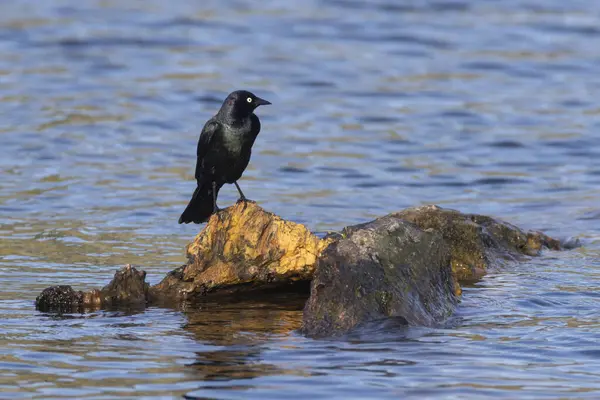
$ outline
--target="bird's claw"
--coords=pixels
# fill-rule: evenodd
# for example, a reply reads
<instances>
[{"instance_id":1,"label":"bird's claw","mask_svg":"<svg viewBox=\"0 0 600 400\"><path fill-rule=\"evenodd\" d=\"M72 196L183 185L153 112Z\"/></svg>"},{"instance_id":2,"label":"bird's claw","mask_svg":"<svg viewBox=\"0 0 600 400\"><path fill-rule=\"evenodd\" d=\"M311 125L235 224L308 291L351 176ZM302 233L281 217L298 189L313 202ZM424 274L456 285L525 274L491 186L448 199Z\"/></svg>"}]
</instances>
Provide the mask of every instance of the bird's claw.
<instances>
[{"instance_id":1,"label":"bird's claw","mask_svg":"<svg viewBox=\"0 0 600 400\"><path fill-rule=\"evenodd\" d=\"M245 197L241 197L235 202L238 203L242 202L245 203L256 203L255 201L248 199Z\"/></svg>"},{"instance_id":2,"label":"bird's claw","mask_svg":"<svg viewBox=\"0 0 600 400\"><path fill-rule=\"evenodd\" d=\"M223 222L222 219L222 215L221 211L223 211L224 210L218 207L214 207L216 208L213 211L213 212L212 216L215 216L218 220L219 222Z\"/></svg>"},{"instance_id":3,"label":"bird's claw","mask_svg":"<svg viewBox=\"0 0 600 400\"><path fill-rule=\"evenodd\" d=\"M247 199L246 197L241 197L237 200L236 204L241 203L243 203L242 211L245 211L246 207L248 203L255 203L255 201Z\"/></svg>"}]
</instances>

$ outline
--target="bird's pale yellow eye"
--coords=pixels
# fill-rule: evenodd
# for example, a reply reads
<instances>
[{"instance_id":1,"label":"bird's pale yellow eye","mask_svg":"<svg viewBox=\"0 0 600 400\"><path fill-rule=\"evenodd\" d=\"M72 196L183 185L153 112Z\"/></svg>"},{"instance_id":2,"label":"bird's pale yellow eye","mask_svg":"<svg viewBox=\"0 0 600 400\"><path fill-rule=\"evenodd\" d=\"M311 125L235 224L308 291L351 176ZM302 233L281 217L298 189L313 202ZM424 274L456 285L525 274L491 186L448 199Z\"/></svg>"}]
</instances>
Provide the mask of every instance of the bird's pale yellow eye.
<instances>
[{"instance_id":1,"label":"bird's pale yellow eye","mask_svg":"<svg viewBox=\"0 0 600 400\"><path fill-rule=\"evenodd\" d=\"M250 97L248 97L247 100L248 103L252 103L253 99Z\"/></svg>"}]
</instances>

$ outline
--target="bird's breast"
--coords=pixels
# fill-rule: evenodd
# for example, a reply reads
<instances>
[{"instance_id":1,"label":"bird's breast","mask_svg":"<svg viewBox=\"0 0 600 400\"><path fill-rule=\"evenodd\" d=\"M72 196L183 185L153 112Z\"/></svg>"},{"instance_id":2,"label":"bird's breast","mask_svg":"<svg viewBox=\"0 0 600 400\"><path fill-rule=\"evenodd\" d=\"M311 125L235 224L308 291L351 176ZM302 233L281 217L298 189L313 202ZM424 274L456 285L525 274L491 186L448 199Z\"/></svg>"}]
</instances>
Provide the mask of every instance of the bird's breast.
<instances>
[{"instance_id":1,"label":"bird's breast","mask_svg":"<svg viewBox=\"0 0 600 400\"><path fill-rule=\"evenodd\" d=\"M223 143L223 148L226 149L226 152L229 157L235 158L240 156L242 152L243 145L243 141L239 134L232 132L225 132L222 139Z\"/></svg>"}]
</instances>

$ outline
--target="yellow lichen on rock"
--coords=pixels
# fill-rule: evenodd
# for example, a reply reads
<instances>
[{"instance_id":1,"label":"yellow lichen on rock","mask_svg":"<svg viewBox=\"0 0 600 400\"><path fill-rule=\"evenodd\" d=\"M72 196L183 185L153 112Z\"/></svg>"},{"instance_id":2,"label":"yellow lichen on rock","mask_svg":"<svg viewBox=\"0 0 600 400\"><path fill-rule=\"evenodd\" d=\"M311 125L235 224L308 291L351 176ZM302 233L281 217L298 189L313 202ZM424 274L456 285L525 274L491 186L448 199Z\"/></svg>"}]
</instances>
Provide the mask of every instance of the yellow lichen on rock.
<instances>
[{"instance_id":1,"label":"yellow lichen on rock","mask_svg":"<svg viewBox=\"0 0 600 400\"><path fill-rule=\"evenodd\" d=\"M320 239L309 231L304 225L285 220L251 202L245 203L241 202L212 216L205 227L187 247L188 264L182 268L180 277L169 276L154 289L164 290L168 287L178 287L176 297L188 297L213 291L217 289L246 284L255 287L266 285L288 284L295 281L311 281L318 255L332 240ZM174 279L180 283L175 285Z\"/></svg>"}]
</instances>

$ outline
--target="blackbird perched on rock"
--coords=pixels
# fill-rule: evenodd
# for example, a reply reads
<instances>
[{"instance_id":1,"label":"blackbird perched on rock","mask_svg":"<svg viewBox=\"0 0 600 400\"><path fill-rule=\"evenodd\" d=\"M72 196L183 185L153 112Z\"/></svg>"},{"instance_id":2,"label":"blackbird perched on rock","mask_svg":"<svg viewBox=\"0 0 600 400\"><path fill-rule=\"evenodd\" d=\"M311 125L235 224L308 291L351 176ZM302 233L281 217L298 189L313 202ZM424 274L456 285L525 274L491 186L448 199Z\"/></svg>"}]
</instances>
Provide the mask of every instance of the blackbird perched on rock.
<instances>
[{"instance_id":1,"label":"blackbird perched on rock","mask_svg":"<svg viewBox=\"0 0 600 400\"><path fill-rule=\"evenodd\" d=\"M248 201L237 183L249 163L252 147L261 127L259 119L253 112L258 106L272 104L268 101L260 98L249 91L240 90L230 93L226 98L217 114L207 121L203 128L198 142L195 175L197 186L188 205L179 219L179 224L193 222L198 224L207 221L212 214L220 211L216 203L219 190L226 183L235 184L240 196L239 201Z\"/></svg>"}]
</instances>

